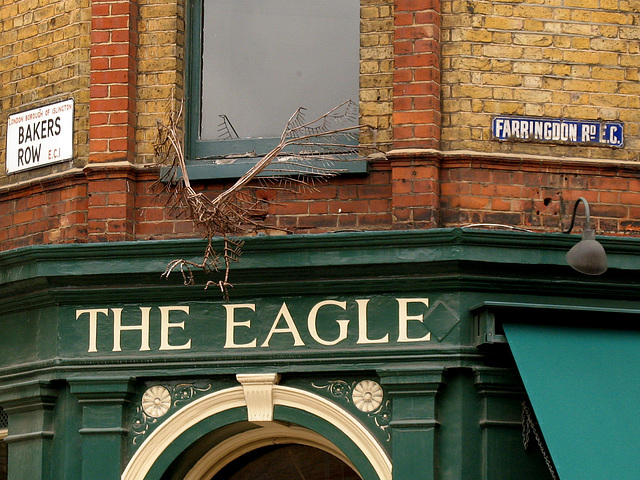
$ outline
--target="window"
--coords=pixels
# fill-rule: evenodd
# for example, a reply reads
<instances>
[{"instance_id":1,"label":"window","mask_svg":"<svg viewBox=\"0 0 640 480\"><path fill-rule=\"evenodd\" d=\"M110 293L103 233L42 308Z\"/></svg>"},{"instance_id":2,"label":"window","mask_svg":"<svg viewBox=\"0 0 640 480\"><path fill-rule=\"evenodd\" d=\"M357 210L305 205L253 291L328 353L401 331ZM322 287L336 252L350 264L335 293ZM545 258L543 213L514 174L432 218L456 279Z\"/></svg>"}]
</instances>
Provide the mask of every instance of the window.
<instances>
[{"instance_id":1,"label":"window","mask_svg":"<svg viewBox=\"0 0 640 480\"><path fill-rule=\"evenodd\" d=\"M358 101L360 25L360 0L192 0L190 14L190 35L187 132L188 138L187 152L190 159L218 159L230 156L262 156L274 147L289 117L301 106L306 108L306 119L311 121L347 99Z\"/></svg>"}]
</instances>

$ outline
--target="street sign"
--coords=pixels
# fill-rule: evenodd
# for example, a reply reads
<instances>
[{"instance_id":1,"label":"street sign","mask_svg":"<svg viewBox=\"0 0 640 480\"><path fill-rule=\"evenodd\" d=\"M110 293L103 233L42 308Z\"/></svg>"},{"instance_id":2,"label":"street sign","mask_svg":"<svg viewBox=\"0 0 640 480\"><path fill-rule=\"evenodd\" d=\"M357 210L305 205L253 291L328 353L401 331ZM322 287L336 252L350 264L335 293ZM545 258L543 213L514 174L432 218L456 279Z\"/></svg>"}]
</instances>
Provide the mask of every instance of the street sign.
<instances>
[{"instance_id":1,"label":"street sign","mask_svg":"<svg viewBox=\"0 0 640 480\"><path fill-rule=\"evenodd\" d=\"M67 160L73 158L73 132L74 102L72 98L64 101L10 115L8 119L6 148L6 172L10 174Z\"/></svg>"},{"instance_id":2,"label":"street sign","mask_svg":"<svg viewBox=\"0 0 640 480\"><path fill-rule=\"evenodd\" d=\"M624 147L624 127L622 122L608 122L573 120L536 117L498 116L492 119L492 135L495 140L515 142L538 142L560 144L595 146L604 146L618 148Z\"/></svg>"}]
</instances>

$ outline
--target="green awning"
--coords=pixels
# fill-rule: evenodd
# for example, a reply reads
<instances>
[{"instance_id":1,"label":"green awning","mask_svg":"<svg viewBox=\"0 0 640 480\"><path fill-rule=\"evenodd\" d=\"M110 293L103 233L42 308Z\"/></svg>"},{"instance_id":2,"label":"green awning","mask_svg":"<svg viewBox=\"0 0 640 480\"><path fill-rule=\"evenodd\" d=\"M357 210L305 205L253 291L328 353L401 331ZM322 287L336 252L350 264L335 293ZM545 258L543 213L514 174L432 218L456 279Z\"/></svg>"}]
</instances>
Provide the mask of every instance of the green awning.
<instances>
[{"instance_id":1,"label":"green awning","mask_svg":"<svg viewBox=\"0 0 640 480\"><path fill-rule=\"evenodd\" d=\"M504 330L547 445L561 480L580 480L597 479L636 480L640 478L640 331L565 327L546 325L504 323ZM609 327L607 313L601 315L601 326Z\"/></svg>"}]
</instances>

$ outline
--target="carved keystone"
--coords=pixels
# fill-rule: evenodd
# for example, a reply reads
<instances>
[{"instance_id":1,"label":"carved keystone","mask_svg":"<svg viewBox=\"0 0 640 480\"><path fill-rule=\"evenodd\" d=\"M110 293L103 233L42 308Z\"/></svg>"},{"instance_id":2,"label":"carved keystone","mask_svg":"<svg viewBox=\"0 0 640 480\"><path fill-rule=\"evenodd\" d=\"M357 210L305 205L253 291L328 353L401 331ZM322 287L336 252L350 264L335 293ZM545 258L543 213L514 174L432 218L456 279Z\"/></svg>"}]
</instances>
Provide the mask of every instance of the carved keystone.
<instances>
[{"instance_id":1,"label":"carved keystone","mask_svg":"<svg viewBox=\"0 0 640 480\"><path fill-rule=\"evenodd\" d=\"M238 382L242 385L248 412L248 421L258 422L273 421L273 386L279 383L280 379L280 375L276 373L273 374L240 374L236 375Z\"/></svg>"}]
</instances>

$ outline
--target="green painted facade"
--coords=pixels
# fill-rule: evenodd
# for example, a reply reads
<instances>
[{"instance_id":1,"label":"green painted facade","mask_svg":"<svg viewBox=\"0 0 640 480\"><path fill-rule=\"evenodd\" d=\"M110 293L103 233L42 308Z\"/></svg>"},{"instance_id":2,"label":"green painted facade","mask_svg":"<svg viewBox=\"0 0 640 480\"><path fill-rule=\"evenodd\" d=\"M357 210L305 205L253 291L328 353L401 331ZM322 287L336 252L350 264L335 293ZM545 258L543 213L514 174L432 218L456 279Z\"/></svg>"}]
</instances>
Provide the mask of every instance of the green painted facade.
<instances>
[{"instance_id":1,"label":"green painted facade","mask_svg":"<svg viewBox=\"0 0 640 480\"><path fill-rule=\"evenodd\" d=\"M500 322L537 322L551 317L576 327L586 311L592 323L614 312L630 328L640 308L640 284L637 279L638 239L603 238L611 266L605 276L591 277L574 272L563 259L577 236L452 229L422 231L368 232L248 238L241 261L232 266L230 299L225 303L215 289L204 290L204 283L215 276L196 275L196 286L184 286L179 272L161 279L167 264L178 257L196 261L205 246L198 240L36 246L0 253L0 406L9 414L9 479L117 479L137 452L170 416L212 395L239 387L237 374L279 373L279 386L325 400L364 427L392 462L393 479L485 480L552 478L539 447L532 441L525 451L522 438L522 403L527 397ZM158 457L144 479L182 479L197 460L230 437L257 427L247 419L247 407L232 407L200 420L180 434ZM331 441L367 480L379 478L357 441L315 413L280 404L273 407L273 422L301 426ZM353 400L354 388L365 379L382 387L382 396L371 411L362 411ZM151 417L142 407L144 394L153 386L162 386L171 398L166 414Z\"/></svg>"}]
</instances>

